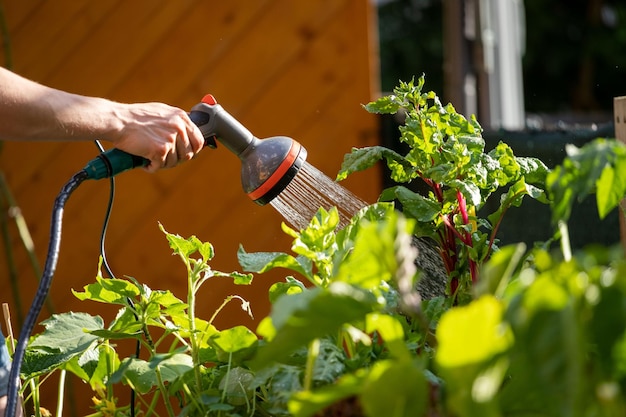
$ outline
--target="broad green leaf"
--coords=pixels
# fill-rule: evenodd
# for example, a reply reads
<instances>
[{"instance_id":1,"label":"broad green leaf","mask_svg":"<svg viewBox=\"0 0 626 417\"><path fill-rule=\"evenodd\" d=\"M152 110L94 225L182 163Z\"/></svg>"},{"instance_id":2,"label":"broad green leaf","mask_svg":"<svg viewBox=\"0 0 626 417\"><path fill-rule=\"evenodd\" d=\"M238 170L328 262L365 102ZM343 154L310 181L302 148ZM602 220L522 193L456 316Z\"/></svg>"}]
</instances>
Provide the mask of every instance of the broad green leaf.
<instances>
[{"instance_id":1,"label":"broad green leaf","mask_svg":"<svg viewBox=\"0 0 626 417\"><path fill-rule=\"evenodd\" d=\"M600 138L586 144L581 149L569 144L566 148L568 155L559 166L549 173L546 179L546 185L549 191L552 202L553 214L552 218L554 223L560 220L568 221L573 203L576 199L580 201L593 192L598 192L597 201L599 212L605 215L616 206L621 196L626 195L626 183L624 171L626 167L626 145L616 140L609 140Z\"/></svg>"},{"instance_id":2,"label":"broad green leaf","mask_svg":"<svg viewBox=\"0 0 626 417\"><path fill-rule=\"evenodd\" d=\"M594 343L598 352L598 360L603 369L604 377L607 379L617 376L615 363L620 361L615 359L615 353L618 349L620 339L626 337L626 304L624 303L625 291L617 287L617 285L603 286L599 289L599 299L593 307L593 316L590 323L590 338Z\"/></svg>"},{"instance_id":3,"label":"broad green leaf","mask_svg":"<svg viewBox=\"0 0 626 417\"><path fill-rule=\"evenodd\" d=\"M296 258L287 254L279 252L265 252L249 253L245 251L242 245L240 245L237 256L240 265L245 271L257 273L263 273L275 268L285 268L300 273L305 276L310 276L311 272L311 263L304 258L300 257Z\"/></svg>"},{"instance_id":4,"label":"broad green leaf","mask_svg":"<svg viewBox=\"0 0 626 417\"><path fill-rule=\"evenodd\" d=\"M251 371L241 367L235 367L230 369L220 382L219 389L224 391L227 399L228 403L235 405L245 405L251 401L255 393L253 385L254 379L254 375Z\"/></svg>"},{"instance_id":5,"label":"broad green leaf","mask_svg":"<svg viewBox=\"0 0 626 417\"><path fill-rule=\"evenodd\" d=\"M397 112L400 108L399 104L397 100L394 96L385 96L380 98L375 101L371 102L364 106L367 111L371 113L386 114L392 114Z\"/></svg>"},{"instance_id":6,"label":"broad green leaf","mask_svg":"<svg viewBox=\"0 0 626 417\"><path fill-rule=\"evenodd\" d=\"M162 382L166 383L175 381L193 368L193 363L190 356L182 353L171 353L173 354L157 355L153 356L150 361L134 358L126 358L121 364L119 370L110 378L110 383L114 383L123 381L129 385L139 393L145 394L158 385L158 380L156 372L157 367L159 370Z\"/></svg>"},{"instance_id":7,"label":"broad green leaf","mask_svg":"<svg viewBox=\"0 0 626 417\"><path fill-rule=\"evenodd\" d=\"M73 294L81 301L88 300L110 304L128 305L128 298L132 299L140 294L139 288L134 284L127 280L113 278L109 279L100 277L96 277L96 282L85 286L83 292L72 290Z\"/></svg>"},{"instance_id":8,"label":"broad green leaf","mask_svg":"<svg viewBox=\"0 0 626 417\"><path fill-rule=\"evenodd\" d=\"M26 376L40 375L58 368L73 358L82 354L92 348L98 342L98 337L88 333L95 330L103 329L103 320L97 316L92 316L86 313L71 313L55 314L43 322L45 330L34 338L28 345L21 371Z\"/></svg>"},{"instance_id":9,"label":"broad green leaf","mask_svg":"<svg viewBox=\"0 0 626 417\"><path fill-rule=\"evenodd\" d=\"M513 342L512 334L508 328L503 322L504 305L493 296L485 295L465 306L453 308L443 314L440 320L437 330L438 347L436 355L436 362L440 367L447 368L462 367L467 365L480 364L509 349Z\"/></svg>"},{"instance_id":10,"label":"broad green leaf","mask_svg":"<svg viewBox=\"0 0 626 417\"><path fill-rule=\"evenodd\" d=\"M210 342L220 349L227 353L234 353L244 349L247 349L253 346L258 340L255 334L246 327L241 325L218 332L210 338Z\"/></svg>"},{"instance_id":11,"label":"broad green leaf","mask_svg":"<svg viewBox=\"0 0 626 417\"><path fill-rule=\"evenodd\" d=\"M386 189L381 195L381 199L384 201L398 200L402 206L402 212L408 217L413 218L421 222L429 222L434 220L440 212L441 208L440 204L405 187L401 186Z\"/></svg>"},{"instance_id":12,"label":"broad green leaf","mask_svg":"<svg viewBox=\"0 0 626 417\"><path fill-rule=\"evenodd\" d=\"M611 211L619 205L620 201L624 198L624 194L626 190L626 173L623 169L615 168L611 166L606 166L602 172L596 183L597 189L597 193L596 197L598 212L600 219L604 219Z\"/></svg>"},{"instance_id":13,"label":"broad green leaf","mask_svg":"<svg viewBox=\"0 0 626 417\"><path fill-rule=\"evenodd\" d=\"M489 294L499 297L503 295L505 289L510 282L526 250L526 246L523 242L516 245L509 245L494 253L489 260L483 267L480 272L480 279L475 288L476 294L479 296Z\"/></svg>"},{"instance_id":14,"label":"broad green leaf","mask_svg":"<svg viewBox=\"0 0 626 417\"><path fill-rule=\"evenodd\" d=\"M378 332L382 338L382 340L393 356L402 361L410 361L411 359L410 353L407 348L404 341L405 335L402 325L397 318L385 314L373 313L366 316L366 326L365 331L368 333Z\"/></svg>"},{"instance_id":15,"label":"broad green leaf","mask_svg":"<svg viewBox=\"0 0 626 417\"><path fill-rule=\"evenodd\" d=\"M322 387L313 391L303 391L305 390L296 391L289 401L288 405L290 414L296 417L310 417L314 415L327 407L339 402L343 399L357 395L361 390L366 376L365 372L360 372L356 374L346 374L339 378L335 384Z\"/></svg>"},{"instance_id":16,"label":"broad green leaf","mask_svg":"<svg viewBox=\"0 0 626 417\"><path fill-rule=\"evenodd\" d=\"M269 299L271 304L274 304L280 296L284 295L295 294L300 293L307 288L299 281L292 277L286 277L286 282L279 282L272 284L269 290Z\"/></svg>"},{"instance_id":17,"label":"broad green leaf","mask_svg":"<svg viewBox=\"0 0 626 417\"><path fill-rule=\"evenodd\" d=\"M275 333L269 343L259 348L258 353L254 361L255 367L262 367L267 366L276 361L283 361L296 349L307 345L314 339L335 333L345 323L350 323L356 320L362 320L366 315L374 310L378 304L375 296L369 292L342 282L333 282L326 288L313 288L298 294L280 297L274 305L270 316ZM264 337L261 327L257 331Z\"/></svg>"},{"instance_id":18,"label":"broad green leaf","mask_svg":"<svg viewBox=\"0 0 626 417\"><path fill-rule=\"evenodd\" d=\"M376 293L381 288L383 283L390 280L394 275L397 268L397 263L395 255L395 241L398 230L398 216L394 214L387 221L374 223L366 223L362 224L355 238L354 247L350 256L340 264L335 280L345 282ZM407 229L400 232L407 233L411 223L403 223Z\"/></svg>"},{"instance_id":19,"label":"broad green leaf","mask_svg":"<svg viewBox=\"0 0 626 417\"><path fill-rule=\"evenodd\" d=\"M550 171L544 163L540 160L536 158L530 157L516 157L516 160L519 166L521 171L521 175L524 176L526 182L530 184L534 184L542 186L545 184L546 177L549 171Z\"/></svg>"},{"instance_id":20,"label":"broad green leaf","mask_svg":"<svg viewBox=\"0 0 626 417\"><path fill-rule=\"evenodd\" d=\"M429 390L423 369L414 362L388 360L376 362L367 377L359 398L368 416L383 416L408 417L423 416L427 408Z\"/></svg>"},{"instance_id":21,"label":"broad green leaf","mask_svg":"<svg viewBox=\"0 0 626 417\"><path fill-rule=\"evenodd\" d=\"M170 246L174 253L179 255L184 259L189 259L192 254L199 252L205 262L207 262L213 258L214 252L212 245L207 242L203 242L195 236L192 236L186 239L179 235L170 233L166 231L162 224L159 223L160 230L165 234Z\"/></svg>"},{"instance_id":22,"label":"broad green leaf","mask_svg":"<svg viewBox=\"0 0 626 417\"><path fill-rule=\"evenodd\" d=\"M84 354L74 357L66 364L64 368L78 376L84 381L88 382L93 390L104 389L110 375L118 369L120 362L118 355L111 345L107 344L102 344L96 348L87 350Z\"/></svg>"},{"instance_id":23,"label":"broad green leaf","mask_svg":"<svg viewBox=\"0 0 626 417\"><path fill-rule=\"evenodd\" d=\"M372 146L374 147L354 148L350 153L345 155L339 172L336 178L337 182L343 180L350 174L367 169L373 166L382 159L386 159L388 167L394 172L393 176L400 182L403 182L411 178L414 169L411 163L404 158L403 156L392 150L381 146Z\"/></svg>"},{"instance_id":24,"label":"broad green leaf","mask_svg":"<svg viewBox=\"0 0 626 417\"><path fill-rule=\"evenodd\" d=\"M558 304L550 304L525 302L533 306L533 310L525 309L517 312L513 328L516 341L511 356L511 375L515 376L502 392L504 404L515 409L520 407L532 411L561 416L578 416L589 389L585 367L585 351L588 346L581 331L577 313L570 302L556 309ZM524 298L538 296L539 288L531 294L525 294Z\"/></svg>"}]
</instances>

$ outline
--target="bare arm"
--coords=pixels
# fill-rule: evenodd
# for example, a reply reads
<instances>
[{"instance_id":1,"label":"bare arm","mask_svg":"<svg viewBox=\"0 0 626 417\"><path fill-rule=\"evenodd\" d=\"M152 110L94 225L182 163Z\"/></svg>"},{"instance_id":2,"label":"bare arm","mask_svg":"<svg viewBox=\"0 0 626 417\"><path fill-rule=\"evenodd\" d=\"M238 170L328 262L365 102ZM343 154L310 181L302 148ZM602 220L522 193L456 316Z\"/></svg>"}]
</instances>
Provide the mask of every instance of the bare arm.
<instances>
[{"instance_id":1,"label":"bare arm","mask_svg":"<svg viewBox=\"0 0 626 417\"><path fill-rule=\"evenodd\" d=\"M204 141L199 129L193 124L184 110L161 103L143 103L127 104L115 102L101 98L83 96L51 88L29 80L0 67L0 140L69 140L82 141L99 139L111 142L114 146L129 153L141 156L151 161L146 170L153 172L161 168L169 168L190 159L202 149Z\"/></svg>"}]
</instances>

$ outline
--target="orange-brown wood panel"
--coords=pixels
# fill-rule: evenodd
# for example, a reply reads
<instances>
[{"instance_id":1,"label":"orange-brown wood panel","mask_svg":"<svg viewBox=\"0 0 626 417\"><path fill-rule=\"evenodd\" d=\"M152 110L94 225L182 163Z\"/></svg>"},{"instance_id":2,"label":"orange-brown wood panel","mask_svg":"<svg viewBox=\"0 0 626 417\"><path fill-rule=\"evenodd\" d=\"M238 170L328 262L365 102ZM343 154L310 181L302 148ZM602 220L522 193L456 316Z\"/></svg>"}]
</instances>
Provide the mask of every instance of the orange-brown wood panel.
<instances>
[{"instance_id":1,"label":"orange-brown wood panel","mask_svg":"<svg viewBox=\"0 0 626 417\"><path fill-rule=\"evenodd\" d=\"M11 37L13 70L50 86L82 94L102 96L121 101L163 101L189 110L207 91L215 94L221 104L259 137L287 135L301 142L308 150L308 161L333 178L337 173L344 155L352 147L378 143L376 119L360 107L378 93L373 5L367 0L328 0L295 2L288 0L210 2L197 0L168 1L164 0L4 0L4 11ZM131 275L155 289L167 289L184 298L186 280L184 266L172 254L158 225L183 236L195 235L215 245L214 269L226 271L240 270L235 254L240 244L248 251L289 251L291 240L280 231L281 216L269 206L258 207L241 191L240 162L221 145L215 150L204 150L196 159L177 168L150 175L141 170L125 173L116 179L116 196L106 241L107 259L117 276ZM0 153L0 166L32 232L38 259L43 264L47 250L52 204L62 185L98 153L92 143L5 143ZM71 196L65 208L61 252L51 292L52 303L57 311L81 310L111 318L115 311L74 299L70 292L93 281L98 263L100 234L109 192L108 181L86 182ZM248 318L234 302L226 307L215 322L222 327L241 323L253 329L268 309L267 287L284 276L284 271L277 271L256 277L250 287L236 287L224 279L211 280L200 293L199 316L209 317L228 295L239 294L251 301L255 319ZM36 277L11 225L11 243L18 269L22 304L26 310L36 289ZM381 187L377 170L351 176L343 185L367 201L375 201ZM0 279L0 299L16 308L7 278ZM79 415L88 414L88 396L74 398ZM5 277L6 259L0 256L0 276ZM55 403L51 394L43 400Z\"/></svg>"}]
</instances>

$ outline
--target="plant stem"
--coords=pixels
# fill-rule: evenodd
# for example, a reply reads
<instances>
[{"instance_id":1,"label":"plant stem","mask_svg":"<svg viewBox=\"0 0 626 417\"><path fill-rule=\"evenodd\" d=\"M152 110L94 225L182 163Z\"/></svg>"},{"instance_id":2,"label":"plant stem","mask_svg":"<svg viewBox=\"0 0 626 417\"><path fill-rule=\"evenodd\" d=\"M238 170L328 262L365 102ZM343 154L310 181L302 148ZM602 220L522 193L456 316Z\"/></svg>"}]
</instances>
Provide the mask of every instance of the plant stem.
<instances>
[{"instance_id":1,"label":"plant stem","mask_svg":"<svg viewBox=\"0 0 626 417\"><path fill-rule=\"evenodd\" d=\"M63 417L63 409L65 386L65 381L66 373L65 369L60 371L58 386L57 403L57 412L56 417Z\"/></svg>"},{"instance_id":2,"label":"plant stem","mask_svg":"<svg viewBox=\"0 0 626 417\"><path fill-rule=\"evenodd\" d=\"M313 377L315 362L319 355L320 345L320 340L316 338L310 343L307 356L306 366L304 380L304 385L303 387L305 391L311 390L313 383Z\"/></svg>"},{"instance_id":3,"label":"plant stem","mask_svg":"<svg viewBox=\"0 0 626 417\"><path fill-rule=\"evenodd\" d=\"M467 207L466 200L460 190L457 190L456 196L459 205L459 209L462 219L464 226L468 227L469 223L469 219ZM475 284L478 278L477 273L477 263L471 257L469 249L467 252L469 268L470 275L472 283ZM465 235L463 241L468 248L473 248L473 243L470 231L465 228Z\"/></svg>"},{"instance_id":4,"label":"plant stem","mask_svg":"<svg viewBox=\"0 0 626 417\"><path fill-rule=\"evenodd\" d=\"M163 382L162 375L159 366L155 366L155 372L157 379L159 390L164 399L164 402L167 410L170 417L175 417L175 413L170 402L171 401L167 401L167 390Z\"/></svg>"},{"instance_id":5,"label":"plant stem","mask_svg":"<svg viewBox=\"0 0 626 417\"><path fill-rule=\"evenodd\" d=\"M562 253L565 261L568 262L572 259L572 254L567 223L563 221L558 221L558 230L560 231L561 237L560 241Z\"/></svg>"},{"instance_id":6,"label":"plant stem","mask_svg":"<svg viewBox=\"0 0 626 417\"><path fill-rule=\"evenodd\" d=\"M226 375L224 377L224 385L225 389L222 392L221 400L223 403L226 399L226 396L229 384L229 380L232 362L232 352L229 352L229 356ZM221 410L220 413L221 415Z\"/></svg>"},{"instance_id":7,"label":"plant stem","mask_svg":"<svg viewBox=\"0 0 626 417\"><path fill-rule=\"evenodd\" d=\"M189 259L184 259L188 272L188 291L187 298L191 348L191 354L194 367L194 374L196 382L196 387L201 388L201 379L199 357L199 347L197 339L195 316L195 304L196 300L195 297L196 293L195 288L195 284L198 280L200 272L199 268L195 267L192 270Z\"/></svg>"}]
</instances>

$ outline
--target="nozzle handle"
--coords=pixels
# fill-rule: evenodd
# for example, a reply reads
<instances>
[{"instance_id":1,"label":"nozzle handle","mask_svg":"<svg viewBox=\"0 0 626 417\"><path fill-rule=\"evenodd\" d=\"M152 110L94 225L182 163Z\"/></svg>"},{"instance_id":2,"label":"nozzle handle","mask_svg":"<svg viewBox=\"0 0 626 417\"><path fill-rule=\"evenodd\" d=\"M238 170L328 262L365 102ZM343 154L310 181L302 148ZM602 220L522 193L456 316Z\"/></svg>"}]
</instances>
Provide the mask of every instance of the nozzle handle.
<instances>
[{"instance_id":1,"label":"nozzle handle","mask_svg":"<svg viewBox=\"0 0 626 417\"><path fill-rule=\"evenodd\" d=\"M87 173L88 179L92 179L96 180L100 179L109 178L128 170L147 165L150 161L145 158L130 154L116 148L113 148L100 154L86 165L83 170Z\"/></svg>"},{"instance_id":2,"label":"nozzle handle","mask_svg":"<svg viewBox=\"0 0 626 417\"><path fill-rule=\"evenodd\" d=\"M213 146L207 145L211 147L215 147L215 139L217 139L227 148L232 152L239 157L249 146L258 140L251 132L221 106L217 102L212 95L208 94L203 97L201 102L197 104L191 109L190 116L194 122L198 126L206 140L212 140Z\"/></svg>"}]
</instances>

